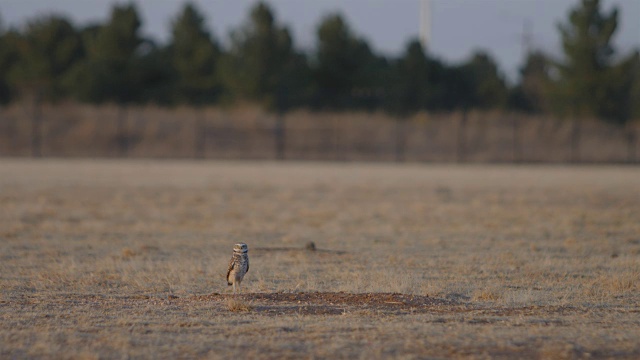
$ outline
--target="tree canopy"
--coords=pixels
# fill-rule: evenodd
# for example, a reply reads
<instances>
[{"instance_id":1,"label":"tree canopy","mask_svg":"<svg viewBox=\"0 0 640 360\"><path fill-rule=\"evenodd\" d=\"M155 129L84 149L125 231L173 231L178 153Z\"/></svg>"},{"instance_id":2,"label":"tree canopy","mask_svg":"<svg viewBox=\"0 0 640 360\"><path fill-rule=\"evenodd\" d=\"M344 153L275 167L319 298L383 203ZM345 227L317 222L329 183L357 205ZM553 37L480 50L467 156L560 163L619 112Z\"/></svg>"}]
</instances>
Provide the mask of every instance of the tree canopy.
<instances>
[{"instance_id":1,"label":"tree canopy","mask_svg":"<svg viewBox=\"0 0 640 360\"><path fill-rule=\"evenodd\" d=\"M176 102L180 102L192 104L201 104L209 102L215 102L221 90L220 80L216 73L216 69L221 53L219 46L206 26L204 15L191 3L186 3L177 18L173 20L170 44L171 65L175 72L176 81L174 98Z\"/></svg>"},{"instance_id":2,"label":"tree canopy","mask_svg":"<svg viewBox=\"0 0 640 360\"><path fill-rule=\"evenodd\" d=\"M231 45L219 68L224 84L231 96L236 100L255 101L269 108L278 109L286 106L286 98L297 90L291 87L295 82L292 76L299 70L297 67L307 65L301 62L302 58L296 52L293 45L293 40L288 29L277 24L275 16L267 3L259 2L251 11L249 18L241 28L235 30L231 35Z\"/></svg>"},{"instance_id":3,"label":"tree canopy","mask_svg":"<svg viewBox=\"0 0 640 360\"><path fill-rule=\"evenodd\" d=\"M616 122L625 122L629 117L629 100L631 85L637 74L633 73L633 57L616 63L616 51L613 45L613 37L618 27L618 11L615 7L606 14L602 9L601 0L584 0L571 11L567 22L558 25L564 52L564 59L558 62L559 78L556 84L556 94L562 100L558 106L560 112L576 116L591 116L604 118Z\"/></svg>"},{"instance_id":4,"label":"tree canopy","mask_svg":"<svg viewBox=\"0 0 640 360\"><path fill-rule=\"evenodd\" d=\"M8 83L21 95L33 95L53 99L63 96L61 81L73 65L82 57L82 46L80 37L70 22L63 18L56 16L46 16L29 22L23 32L11 32L2 37L6 47L0 56L4 64L10 63L10 67L6 72Z\"/></svg>"},{"instance_id":5,"label":"tree canopy","mask_svg":"<svg viewBox=\"0 0 640 360\"><path fill-rule=\"evenodd\" d=\"M219 41L210 30L205 13L193 3L187 1L170 23L170 37L166 43L159 43L140 34L142 20L134 4L114 4L106 22L77 27L63 16L55 15L34 18L21 27L5 29L0 20L0 104L35 94L49 101L69 97L85 102L152 103L170 106L183 104L196 105L242 102L253 102L275 111L285 111L293 107L339 110L383 110L403 116L420 111L450 111L458 109L493 109L555 114L574 117L598 117L621 125L640 116L640 57L637 50L630 54L620 54L613 45L618 23L618 9L603 10L601 0L581 0L558 26L564 56L556 58L535 48L524 58L518 79L509 82L491 55L480 49L461 62L449 63L438 58L414 39L408 42L403 52L397 56L381 55L337 13L325 15L317 24L315 47L303 51L298 48L288 27L280 22L271 7L265 2L258 2L251 9L245 21L229 35L227 41Z\"/></svg>"}]
</instances>

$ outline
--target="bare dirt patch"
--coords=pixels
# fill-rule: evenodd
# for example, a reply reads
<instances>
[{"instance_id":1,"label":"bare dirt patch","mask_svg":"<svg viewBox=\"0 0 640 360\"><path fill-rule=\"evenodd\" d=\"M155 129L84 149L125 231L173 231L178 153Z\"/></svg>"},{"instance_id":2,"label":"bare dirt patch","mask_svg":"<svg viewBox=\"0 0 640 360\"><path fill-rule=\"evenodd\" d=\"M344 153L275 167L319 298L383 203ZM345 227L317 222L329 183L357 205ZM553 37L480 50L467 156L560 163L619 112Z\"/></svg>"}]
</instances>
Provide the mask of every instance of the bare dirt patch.
<instances>
[{"instance_id":1,"label":"bare dirt patch","mask_svg":"<svg viewBox=\"0 0 640 360\"><path fill-rule=\"evenodd\" d=\"M368 293L354 294L342 292L287 293L277 292L279 293L261 293L241 294L236 296L245 301L250 301L254 306L253 311L259 314L272 315L296 314L301 315L339 315L354 311L375 311L381 314L393 314L423 312L431 311L444 305L453 305L451 301L433 298L426 296L401 294L397 293ZM220 294L215 293L190 299L184 301L223 301L236 295Z\"/></svg>"}]
</instances>

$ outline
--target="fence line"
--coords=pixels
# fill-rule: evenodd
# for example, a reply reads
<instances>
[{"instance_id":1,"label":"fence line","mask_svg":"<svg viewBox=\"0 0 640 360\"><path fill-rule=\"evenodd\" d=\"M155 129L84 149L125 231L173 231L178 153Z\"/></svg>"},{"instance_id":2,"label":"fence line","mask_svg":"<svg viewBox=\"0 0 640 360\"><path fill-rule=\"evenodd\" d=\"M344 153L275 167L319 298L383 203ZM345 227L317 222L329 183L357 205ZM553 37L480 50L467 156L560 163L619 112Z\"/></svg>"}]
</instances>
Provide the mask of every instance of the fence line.
<instances>
[{"instance_id":1,"label":"fence line","mask_svg":"<svg viewBox=\"0 0 640 360\"><path fill-rule=\"evenodd\" d=\"M562 120L549 117L534 117L517 114L470 112L445 114L419 114L410 118L393 118L380 113L316 113L301 111L284 114L268 114L252 108L225 111L213 108L184 108L172 110L154 107L110 106L95 107L75 104L45 105L41 108L33 108L30 112L18 106L0 109L0 156L170 157L204 159L256 159L358 161L468 162L637 163L639 123L622 128L600 122L583 120Z\"/></svg>"}]
</instances>

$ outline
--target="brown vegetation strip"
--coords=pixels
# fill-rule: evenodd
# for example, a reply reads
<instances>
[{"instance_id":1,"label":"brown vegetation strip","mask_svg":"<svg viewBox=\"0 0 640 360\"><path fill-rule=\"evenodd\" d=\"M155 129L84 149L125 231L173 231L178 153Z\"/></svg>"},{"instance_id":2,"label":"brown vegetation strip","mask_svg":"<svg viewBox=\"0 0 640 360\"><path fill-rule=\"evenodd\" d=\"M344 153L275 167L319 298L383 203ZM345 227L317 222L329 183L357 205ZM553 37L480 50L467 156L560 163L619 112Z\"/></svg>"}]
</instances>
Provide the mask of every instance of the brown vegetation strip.
<instances>
[{"instance_id":1,"label":"brown vegetation strip","mask_svg":"<svg viewBox=\"0 0 640 360\"><path fill-rule=\"evenodd\" d=\"M341 315L349 313L399 315L412 313L462 314L467 314L472 317L467 321L474 324L500 322L510 317L517 316L536 318L540 316L551 316L605 312L630 313L638 313L637 307L620 307L601 309L586 307L562 306L490 307L464 302L460 302L427 296L393 293L302 292L297 293L275 292L273 293L248 293L235 295L215 293L204 295L181 297L173 295L159 296L137 295L116 297L85 294L66 294L62 297L48 297L26 296L16 299L0 301L1 304L23 309L35 306L42 306L55 308L61 306L89 306L93 308L110 308L114 306L129 309L139 308L149 304L167 306L191 306L197 304L216 303L220 310L229 307L229 301L234 301L250 312L269 316L288 315ZM552 323L563 326L562 321L551 319L536 320L545 324Z\"/></svg>"},{"instance_id":2,"label":"brown vegetation strip","mask_svg":"<svg viewBox=\"0 0 640 360\"><path fill-rule=\"evenodd\" d=\"M277 292L273 293L250 293L237 295L216 293L180 299L182 301L208 301L223 302L233 298L251 305L252 311L268 315L289 314L312 315L339 315L354 311L374 311L387 314L418 313L468 313L474 316L526 316L580 314L599 311L591 308L566 306L487 307L475 304L425 296L395 293L362 293L328 292L292 293ZM606 311L629 312L634 312L634 309L622 308L614 309L610 308Z\"/></svg>"},{"instance_id":3,"label":"brown vegetation strip","mask_svg":"<svg viewBox=\"0 0 640 360\"><path fill-rule=\"evenodd\" d=\"M450 302L445 300L434 298L428 296L410 295L395 293L363 293L357 294L342 292L315 292L311 293L264 293L250 294L250 298L256 300L263 300L277 302L301 302L337 305L370 306L377 306L412 307L423 307L436 305L451 304Z\"/></svg>"},{"instance_id":4,"label":"brown vegetation strip","mask_svg":"<svg viewBox=\"0 0 640 360\"><path fill-rule=\"evenodd\" d=\"M393 314L408 312L426 312L435 307L446 305L456 305L451 301L424 296L393 293L361 293L357 294L341 292L332 292L292 293L277 292L273 293L257 293L243 294L236 297L232 295L215 293L209 295L197 296L192 299L203 301L224 301L228 299L237 299L251 302L253 311L269 315L285 314L320 315L337 315L356 310L362 311L373 310Z\"/></svg>"}]
</instances>

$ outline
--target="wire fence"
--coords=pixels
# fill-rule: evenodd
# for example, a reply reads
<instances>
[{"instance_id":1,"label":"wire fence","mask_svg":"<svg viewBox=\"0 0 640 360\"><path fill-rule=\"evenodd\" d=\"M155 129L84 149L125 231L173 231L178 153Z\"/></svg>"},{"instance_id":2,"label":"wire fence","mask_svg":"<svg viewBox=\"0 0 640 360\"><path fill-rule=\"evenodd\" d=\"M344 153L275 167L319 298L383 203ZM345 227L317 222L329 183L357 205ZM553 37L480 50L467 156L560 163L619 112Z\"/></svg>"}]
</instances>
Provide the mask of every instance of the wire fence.
<instances>
[{"instance_id":1,"label":"wire fence","mask_svg":"<svg viewBox=\"0 0 640 360\"><path fill-rule=\"evenodd\" d=\"M178 158L211 159L263 159L341 161L475 162L484 163L638 163L639 146L637 121L625 127L583 119L574 120L527 116L519 114L477 112L438 114L420 114L407 118L395 118L382 113L319 113L297 111L281 115L265 113L252 107L228 110L213 108L186 108L170 109L155 107L92 106L76 104L44 105L42 109L33 109L27 106L13 106L0 109L0 156Z\"/></svg>"}]
</instances>

